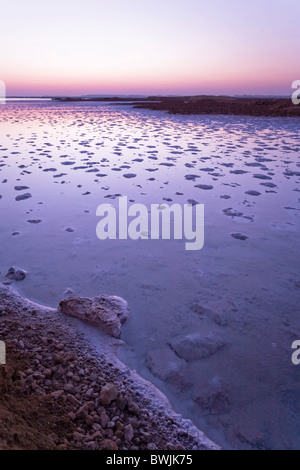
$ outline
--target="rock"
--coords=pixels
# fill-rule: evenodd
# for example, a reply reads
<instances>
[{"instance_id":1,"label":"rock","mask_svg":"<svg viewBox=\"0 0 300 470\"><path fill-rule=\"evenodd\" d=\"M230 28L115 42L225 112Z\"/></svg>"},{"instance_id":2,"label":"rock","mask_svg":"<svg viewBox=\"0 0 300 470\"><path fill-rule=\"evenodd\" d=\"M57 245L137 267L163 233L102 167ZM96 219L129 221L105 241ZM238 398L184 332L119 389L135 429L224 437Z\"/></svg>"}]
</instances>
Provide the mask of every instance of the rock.
<instances>
[{"instance_id":1,"label":"rock","mask_svg":"<svg viewBox=\"0 0 300 470\"><path fill-rule=\"evenodd\" d=\"M242 175L248 173L248 171L242 170L231 170L230 173L233 174Z\"/></svg>"},{"instance_id":2,"label":"rock","mask_svg":"<svg viewBox=\"0 0 300 470\"><path fill-rule=\"evenodd\" d=\"M120 397L116 400L116 404L119 410L124 411L125 408L127 404L127 400L125 398L121 397Z\"/></svg>"},{"instance_id":3,"label":"rock","mask_svg":"<svg viewBox=\"0 0 300 470\"><path fill-rule=\"evenodd\" d=\"M171 347L178 356L188 362L193 361L199 359L208 357L216 352L223 347L225 343L221 339L215 332L214 332L206 336L196 333L190 334L183 337L177 338L170 343Z\"/></svg>"},{"instance_id":4,"label":"rock","mask_svg":"<svg viewBox=\"0 0 300 470\"><path fill-rule=\"evenodd\" d=\"M16 201L20 201L28 199L32 197L33 196L29 193L25 193L25 194L20 195L15 198Z\"/></svg>"},{"instance_id":5,"label":"rock","mask_svg":"<svg viewBox=\"0 0 300 470\"><path fill-rule=\"evenodd\" d=\"M102 405L108 405L118 397L119 393L119 392L115 385L113 384L108 383L101 390L99 399Z\"/></svg>"},{"instance_id":6,"label":"rock","mask_svg":"<svg viewBox=\"0 0 300 470\"><path fill-rule=\"evenodd\" d=\"M221 312L218 312L213 314L213 319L217 325L218 324L220 326L227 326L227 320L225 314Z\"/></svg>"},{"instance_id":7,"label":"rock","mask_svg":"<svg viewBox=\"0 0 300 470\"><path fill-rule=\"evenodd\" d=\"M243 240L243 241L248 239L249 237L241 233L231 233L231 236L236 239Z\"/></svg>"},{"instance_id":8,"label":"rock","mask_svg":"<svg viewBox=\"0 0 300 470\"><path fill-rule=\"evenodd\" d=\"M121 333L121 325L124 324L129 315L129 310L127 302L122 298L114 296L101 295L92 299L88 298L72 297L61 301L59 307L60 307L60 311L67 315L78 318L88 323L96 326L108 334L116 338L119 338Z\"/></svg>"},{"instance_id":9,"label":"rock","mask_svg":"<svg viewBox=\"0 0 300 470\"><path fill-rule=\"evenodd\" d=\"M243 217L243 213L237 211L232 208L226 208L228 209L224 209L223 212L226 216L235 217Z\"/></svg>"},{"instance_id":10,"label":"rock","mask_svg":"<svg viewBox=\"0 0 300 470\"><path fill-rule=\"evenodd\" d=\"M152 451L157 450L157 446L152 442L147 445L147 450L148 450Z\"/></svg>"},{"instance_id":11,"label":"rock","mask_svg":"<svg viewBox=\"0 0 300 470\"><path fill-rule=\"evenodd\" d=\"M68 414L67 412L67 416L71 421L75 421L76 416L75 413L71 412L69 412Z\"/></svg>"},{"instance_id":12,"label":"rock","mask_svg":"<svg viewBox=\"0 0 300 470\"><path fill-rule=\"evenodd\" d=\"M51 396L57 400L59 398L64 395L64 390L58 390L53 392L52 391Z\"/></svg>"},{"instance_id":13,"label":"rock","mask_svg":"<svg viewBox=\"0 0 300 470\"><path fill-rule=\"evenodd\" d=\"M27 186L16 186L13 188L17 191L22 191L30 188Z\"/></svg>"},{"instance_id":14,"label":"rock","mask_svg":"<svg viewBox=\"0 0 300 470\"><path fill-rule=\"evenodd\" d=\"M195 181L195 179L200 177L199 175L187 174L186 176L185 174L185 179L188 180Z\"/></svg>"},{"instance_id":15,"label":"rock","mask_svg":"<svg viewBox=\"0 0 300 470\"><path fill-rule=\"evenodd\" d=\"M20 281L24 280L27 274L27 272L19 268L15 267L11 267L5 277L12 280L16 281Z\"/></svg>"},{"instance_id":16,"label":"rock","mask_svg":"<svg viewBox=\"0 0 300 470\"><path fill-rule=\"evenodd\" d=\"M105 429L107 426L109 422L109 418L106 412L105 411L102 411L101 415L100 413L100 423L103 429Z\"/></svg>"},{"instance_id":17,"label":"rock","mask_svg":"<svg viewBox=\"0 0 300 470\"><path fill-rule=\"evenodd\" d=\"M46 379L51 377L52 375L52 370L48 368L49 369L45 369L44 372L44 376Z\"/></svg>"},{"instance_id":18,"label":"rock","mask_svg":"<svg viewBox=\"0 0 300 470\"><path fill-rule=\"evenodd\" d=\"M198 184L199 185L195 185L195 187L200 189L207 190L212 190L213 188L213 186L212 185Z\"/></svg>"},{"instance_id":19,"label":"rock","mask_svg":"<svg viewBox=\"0 0 300 470\"><path fill-rule=\"evenodd\" d=\"M191 305L191 309L196 313L200 315L206 315L211 313L211 311L207 308L203 306L198 302L200 301L195 300Z\"/></svg>"},{"instance_id":20,"label":"rock","mask_svg":"<svg viewBox=\"0 0 300 470\"><path fill-rule=\"evenodd\" d=\"M277 187L277 185L273 183L269 182L264 182L266 183L260 183L260 185L271 188L273 188Z\"/></svg>"},{"instance_id":21,"label":"rock","mask_svg":"<svg viewBox=\"0 0 300 470\"><path fill-rule=\"evenodd\" d=\"M88 415L87 417L86 415L85 422L88 425L86 426L92 427L94 423L94 420L92 416Z\"/></svg>"},{"instance_id":22,"label":"rock","mask_svg":"<svg viewBox=\"0 0 300 470\"><path fill-rule=\"evenodd\" d=\"M64 292L63 294L66 295L70 295L74 294L74 290L71 288L67 288Z\"/></svg>"},{"instance_id":23,"label":"rock","mask_svg":"<svg viewBox=\"0 0 300 470\"><path fill-rule=\"evenodd\" d=\"M166 450L176 451L180 450L184 450L183 446L182 446L178 443L168 442L165 447Z\"/></svg>"},{"instance_id":24,"label":"rock","mask_svg":"<svg viewBox=\"0 0 300 470\"><path fill-rule=\"evenodd\" d=\"M70 394L75 394L76 392L75 388L73 384L67 383L64 388L65 391Z\"/></svg>"},{"instance_id":25,"label":"rock","mask_svg":"<svg viewBox=\"0 0 300 470\"><path fill-rule=\"evenodd\" d=\"M90 408L90 404L89 403L85 403L83 406L82 405L78 411L77 410L76 417L78 419L84 419L88 416Z\"/></svg>"},{"instance_id":26,"label":"rock","mask_svg":"<svg viewBox=\"0 0 300 470\"><path fill-rule=\"evenodd\" d=\"M87 443L88 449L91 450L97 450L97 442L95 441L91 441Z\"/></svg>"},{"instance_id":27,"label":"rock","mask_svg":"<svg viewBox=\"0 0 300 470\"><path fill-rule=\"evenodd\" d=\"M207 167L205 168L200 168L200 171L208 172L212 172L216 169L211 167Z\"/></svg>"},{"instance_id":28,"label":"rock","mask_svg":"<svg viewBox=\"0 0 300 470\"><path fill-rule=\"evenodd\" d=\"M133 417L128 419L128 424L131 424L134 429L137 429L139 426L139 421L137 417L135 416Z\"/></svg>"},{"instance_id":29,"label":"rock","mask_svg":"<svg viewBox=\"0 0 300 470\"><path fill-rule=\"evenodd\" d=\"M116 422L116 427L117 431L123 431L124 429L124 424L118 420Z\"/></svg>"},{"instance_id":30,"label":"rock","mask_svg":"<svg viewBox=\"0 0 300 470\"><path fill-rule=\"evenodd\" d=\"M70 394L68 394L67 397L68 401L74 406L78 408L78 407L80 404L80 403L74 395Z\"/></svg>"},{"instance_id":31,"label":"rock","mask_svg":"<svg viewBox=\"0 0 300 470\"><path fill-rule=\"evenodd\" d=\"M261 194L260 192L253 190L248 190L250 191L246 191L245 194L253 196L260 196Z\"/></svg>"},{"instance_id":32,"label":"rock","mask_svg":"<svg viewBox=\"0 0 300 470\"><path fill-rule=\"evenodd\" d=\"M273 179L269 176L262 174L254 174L253 177L258 179L267 180L271 180Z\"/></svg>"},{"instance_id":33,"label":"rock","mask_svg":"<svg viewBox=\"0 0 300 470\"><path fill-rule=\"evenodd\" d=\"M147 367L149 368L153 375L166 382L170 383L175 386L181 390L186 389L189 385L187 382L186 364L184 360L179 358L174 352L171 348L166 348L164 349L159 349L151 351L148 355L146 361Z\"/></svg>"},{"instance_id":34,"label":"rock","mask_svg":"<svg viewBox=\"0 0 300 470\"><path fill-rule=\"evenodd\" d=\"M113 441L109 439L106 439L102 441L100 445L100 450L118 450L118 446L117 446L116 442Z\"/></svg>"},{"instance_id":35,"label":"rock","mask_svg":"<svg viewBox=\"0 0 300 470\"><path fill-rule=\"evenodd\" d=\"M124 432L124 437L125 441L130 442L132 441L134 436L134 432L133 428L131 424L130 424L126 426L125 425Z\"/></svg>"},{"instance_id":36,"label":"rock","mask_svg":"<svg viewBox=\"0 0 300 470\"><path fill-rule=\"evenodd\" d=\"M187 203L192 205L193 206L199 204L199 202L193 199L189 199L188 198Z\"/></svg>"},{"instance_id":37,"label":"rock","mask_svg":"<svg viewBox=\"0 0 300 470\"><path fill-rule=\"evenodd\" d=\"M130 173L126 174L124 174L123 177L128 179L136 177L136 174Z\"/></svg>"},{"instance_id":38,"label":"rock","mask_svg":"<svg viewBox=\"0 0 300 470\"><path fill-rule=\"evenodd\" d=\"M222 378L218 377L214 377L205 389L201 391L199 395L193 399L203 410L203 414L210 415L220 415L228 413L230 410L230 400L228 394L228 387Z\"/></svg>"},{"instance_id":39,"label":"rock","mask_svg":"<svg viewBox=\"0 0 300 470\"><path fill-rule=\"evenodd\" d=\"M81 442L83 441L85 437L84 434L76 431L73 434L73 438L75 442L78 441L76 442Z\"/></svg>"}]
</instances>

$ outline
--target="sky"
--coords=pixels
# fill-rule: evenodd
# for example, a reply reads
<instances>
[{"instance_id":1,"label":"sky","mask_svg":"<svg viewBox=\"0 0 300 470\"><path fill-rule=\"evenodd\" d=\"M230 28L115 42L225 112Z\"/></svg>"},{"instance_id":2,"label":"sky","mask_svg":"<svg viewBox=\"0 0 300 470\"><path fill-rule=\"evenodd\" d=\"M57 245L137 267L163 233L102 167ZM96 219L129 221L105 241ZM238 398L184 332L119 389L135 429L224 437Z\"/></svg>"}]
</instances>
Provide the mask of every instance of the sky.
<instances>
[{"instance_id":1,"label":"sky","mask_svg":"<svg viewBox=\"0 0 300 470\"><path fill-rule=\"evenodd\" d=\"M210 94L250 94L291 95L291 83L300 78L299 52L300 42L300 0L44 0L0 0L0 80L5 82L8 96L16 95L21 96L106 94L181 95Z\"/></svg>"}]
</instances>

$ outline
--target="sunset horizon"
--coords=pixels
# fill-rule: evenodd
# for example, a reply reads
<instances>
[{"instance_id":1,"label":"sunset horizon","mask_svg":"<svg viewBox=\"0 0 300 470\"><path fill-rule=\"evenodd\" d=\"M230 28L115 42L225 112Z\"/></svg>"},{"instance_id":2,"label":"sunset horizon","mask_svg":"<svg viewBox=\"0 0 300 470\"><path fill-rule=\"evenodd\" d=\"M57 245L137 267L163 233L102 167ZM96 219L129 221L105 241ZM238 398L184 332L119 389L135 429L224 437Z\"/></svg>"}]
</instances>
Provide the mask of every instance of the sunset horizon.
<instances>
[{"instance_id":1,"label":"sunset horizon","mask_svg":"<svg viewBox=\"0 0 300 470\"><path fill-rule=\"evenodd\" d=\"M80 79L73 78L69 80L62 77L57 77L56 81L60 85L48 84L44 84L43 79L39 77L38 82L34 77L30 80L19 83L9 79L4 80L6 87L6 96L74 96L97 95L105 95L110 96L115 95L168 96L166 95L183 96L208 95L222 96L248 95L281 96L290 96L292 83L298 76L296 72L287 74L286 78L279 84L266 77L258 82L257 78L253 79L252 83L246 84L234 77L227 78L227 80L217 80L213 78L204 83L199 80L199 85L194 78L191 83L185 84L172 84L172 78L161 83L156 83L154 79L152 84L144 84L142 82L125 85L122 81L114 83L113 79L107 80L109 82L102 84L100 79L98 84L94 78L87 83L81 83ZM4 78L6 74L1 74Z\"/></svg>"},{"instance_id":2,"label":"sunset horizon","mask_svg":"<svg viewBox=\"0 0 300 470\"><path fill-rule=\"evenodd\" d=\"M96 92L89 91L85 92L67 92L69 91L54 93L41 93L43 92L35 93L6 93L6 98L39 98L72 97L143 97L179 97L208 96L223 97L221 96L236 97L279 97L279 98L283 97L288 98L291 94L291 88L286 93L282 92L261 91L249 93L247 91L243 92L216 92L212 91L203 92L191 91L183 92L167 91L163 93L155 90L151 92L131 91L118 91Z\"/></svg>"},{"instance_id":3,"label":"sunset horizon","mask_svg":"<svg viewBox=\"0 0 300 470\"><path fill-rule=\"evenodd\" d=\"M24 4L13 0L5 6L5 20L2 24L0 36L7 47L0 52L0 79L6 83L7 96L52 96L100 94L111 95L121 94L158 95L289 95L292 82L298 78L298 62L296 57L298 19L300 7L296 0L280 1L263 0L241 5L237 0L205 2L190 0L184 3L178 0L153 1L145 0L142 5L137 0L102 2L88 1L84 8L79 0L71 2L55 0L44 7L36 0L30 0Z\"/></svg>"}]
</instances>

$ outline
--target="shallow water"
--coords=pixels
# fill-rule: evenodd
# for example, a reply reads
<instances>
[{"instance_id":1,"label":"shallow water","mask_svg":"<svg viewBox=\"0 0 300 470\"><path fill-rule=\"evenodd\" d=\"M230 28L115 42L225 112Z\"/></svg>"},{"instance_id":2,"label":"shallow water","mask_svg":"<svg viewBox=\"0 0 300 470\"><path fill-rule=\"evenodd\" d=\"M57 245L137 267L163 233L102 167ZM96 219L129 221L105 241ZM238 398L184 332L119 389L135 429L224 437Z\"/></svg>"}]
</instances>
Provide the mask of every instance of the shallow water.
<instances>
[{"instance_id":1,"label":"shallow water","mask_svg":"<svg viewBox=\"0 0 300 470\"><path fill-rule=\"evenodd\" d=\"M0 234L1 250L0 269L3 279L9 267L15 265L28 271L28 278L14 286L30 299L55 307L62 297L70 295L93 296L103 293L123 296L129 303L132 315L123 328L122 338L127 344L119 349L119 357L141 374L155 383L167 394L176 410L191 418L212 439L228 448L300 448L300 402L299 369L291 363L291 343L300 337L299 307L300 271L299 245L300 177L300 120L296 118L257 118L230 116L171 116L164 113L96 103L45 103L11 103L0 107ZM116 202L118 194L126 195L130 201L147 204L177 203L186 204L190 199L205 205L205 243L202 251L185 251L185 240L99 240L96 236L96 210L99 204ZM196 332L205 337L213 332L224 346L208 356L187 362L179 357L170 346L172 340ZM33 197L17 201L16 197L28 193ZM241 240L231 235L241 233L249 238ZM196 185L207 185L213 189L203 190ZM137 175L129 179L126 174Z\"/></svg>"}]
</instances>

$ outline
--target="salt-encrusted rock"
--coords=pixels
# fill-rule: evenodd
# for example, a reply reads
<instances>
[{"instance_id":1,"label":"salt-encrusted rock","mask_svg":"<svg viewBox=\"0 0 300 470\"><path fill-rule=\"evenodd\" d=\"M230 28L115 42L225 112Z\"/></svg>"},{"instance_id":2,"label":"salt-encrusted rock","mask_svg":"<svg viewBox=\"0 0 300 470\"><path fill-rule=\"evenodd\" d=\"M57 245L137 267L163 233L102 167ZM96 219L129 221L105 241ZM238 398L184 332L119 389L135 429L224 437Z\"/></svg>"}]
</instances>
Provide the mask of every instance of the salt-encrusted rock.
<instances>
[{"instance_id":1,"label":"salt-encrusted rock","mask_svg":"<svg viewBox=\"0 0 300 470\"><path fill-rule=\"evenodd\" d=\"M220 326L227 326L227 320L226 316L224 312L217 312L213 314L213 317L212 317L216 324Z\"/></svg>"},{"instance_id":2,"label":"salt-encrusted rock","mask_svg":"<svg viewBox=\"0 0 300 470\"><path fill-rule=\"evenodd\" d=\"M127 302L120 297L114 296L101 295L92 299L88 298L72 297L61 301L59 307L60 307L60 311L67 315L78 318L88 323L96 326L108 334L116 338L119 338L121 333L121 325L125 323L129 315L129 308Z\"/></svg>"},{"instance_id":3,"label":"salt-encrusted rock","mask_svg":"<svg viewBox=\"0 0 300 470\"><path fill-rule=\"evenodd\" d=\"M17 281L21 281L25 279L27 272L19 268L15 267L11 267L6 275L6 278Z\"/></svg>"},{"instance_id":4,"label":"salt-encrusted rock","mask_svg":"<svg viewBox=\"0 0 300 470\"><path fill-rule=\"evenodd\" d=\"M208 335L204 336L198 333L190 334L183 337L175 338L170 344L171 347L179 357L187 361L193 361L198 359L205 358L213 354L223 347L225 344L217 333L213 332Z\"/></svg>"},{"instance_id":5,"label":"salt-encrusted rock","mask_svg":"<svg viewBox=\"0 0 300 470\"><path fill-rule=\"evenodd\" d=\"M151 351L148 355L146 361L148 367L154 376L155 376L162 380L172 384L181 390L187 389L188 385L187 381L186 364L184 360L179 358L170 348L164 348Z\"/></svg>"},{"instance_id":6,"label":"salt-encrusted rock","mask_svg":"<svg viewBox=\"0 0 300 470\"><path fill-rule=\"evenodd\" d=\"M249 238L248 236L241 233L231 233L231 235L233 238L245 241L246 240Z\"/></svg>"},{"instance_id":7,"label":"salt-encrusted rock","mask_svg":"<svg viewBox=\"0 0 300 470\"><path fill-rule=\"evenodd\" d=\"M221 377L215 376L210 382L204 389L200 390L198 395L194 397L194 401L202 408L204 415L220 415L228 413L230 410L230 400L228 391L229 387Z\"/></svg>"}]
</instances>

